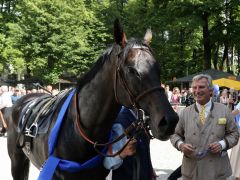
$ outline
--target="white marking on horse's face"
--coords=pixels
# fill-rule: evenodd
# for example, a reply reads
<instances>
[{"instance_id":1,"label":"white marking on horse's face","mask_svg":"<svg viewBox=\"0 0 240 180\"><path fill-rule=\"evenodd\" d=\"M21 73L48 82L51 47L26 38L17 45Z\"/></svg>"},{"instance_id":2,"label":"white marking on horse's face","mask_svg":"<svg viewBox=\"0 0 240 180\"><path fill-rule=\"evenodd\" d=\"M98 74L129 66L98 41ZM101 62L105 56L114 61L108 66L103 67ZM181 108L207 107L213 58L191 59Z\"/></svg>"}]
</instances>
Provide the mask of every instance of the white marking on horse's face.
<instances>
[{"instance_id":1,"label":"white marking on horse's face","mask_svg":"<svg viewBox=\"0 0 240 180\"><path fill-rule=\"evenodd\" d=\"M154 65L154 64L156 61L153 57L148 51L144 50L149 48L142 46L133 46L135 47L131 49L128 54L126 62L129 66L131 66L136 69L139 74L148 74L151 70ZM145 48L142 48L143 47ZM140 49L141 48L143 49Z\"/></svg>"}]
</instances>

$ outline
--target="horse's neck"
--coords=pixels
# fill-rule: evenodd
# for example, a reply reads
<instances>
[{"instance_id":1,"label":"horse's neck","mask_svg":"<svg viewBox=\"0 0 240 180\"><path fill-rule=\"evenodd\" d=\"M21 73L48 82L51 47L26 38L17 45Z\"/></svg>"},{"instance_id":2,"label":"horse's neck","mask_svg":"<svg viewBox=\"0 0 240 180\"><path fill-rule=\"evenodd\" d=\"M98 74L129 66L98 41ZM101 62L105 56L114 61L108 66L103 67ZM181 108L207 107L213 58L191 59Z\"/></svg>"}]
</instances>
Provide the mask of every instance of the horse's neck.
<instances>
[{"instance_id":1,"label":"horse's neck","mask_svg":"<svg viewBox=\"0 0 240 180\"><path fill-rule=\"evenodd\" d=\"M80 116L81 122L86 129L90 129L89 132L94 136L101 132L107 132L111 129L112 124L116 117L120 107L116 102L114 92L114 67L116 67L109 63L114 63L107 60L102 68L89 83L84 86L79 93L79 97L78 102L79 100Z\"/></svg>"}]
</instances>

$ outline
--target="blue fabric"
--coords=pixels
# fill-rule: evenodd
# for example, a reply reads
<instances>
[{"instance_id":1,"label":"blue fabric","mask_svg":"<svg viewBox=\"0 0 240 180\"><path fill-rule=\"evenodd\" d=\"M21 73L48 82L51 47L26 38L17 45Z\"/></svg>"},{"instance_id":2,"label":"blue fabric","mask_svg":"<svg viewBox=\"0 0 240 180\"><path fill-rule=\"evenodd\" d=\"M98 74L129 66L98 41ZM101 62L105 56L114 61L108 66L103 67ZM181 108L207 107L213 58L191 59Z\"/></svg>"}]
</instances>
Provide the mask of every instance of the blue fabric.
<instances>
[{"instance_id":1,"label":"blue fabric","mask_svg":"<svg viewBox=\"0 0 240 180\"><path fill-rule=\"evenodd\" d=\"M87 169L95 167L101 163L103 159L102 155L98 155L94 157L86 162L82 164L77 162L65 160L58 158L53 155L54 149L57 142L57 139L60 128L64 118L63 118L65 114L71 100L75 92L75 90L73 90L65 101L62 107L58 116L55 124L50 134L48 143L49 149L48 154L49 152L49 156L40 173L38 180L51 180L57 167L61 170L66 171L71 173L75 173L83 169ZM105 147L102 152L106 154L107 149L106 147Z\"/></svg>"},{"instance_id":2,"label":"blue fabric","mask_svg":"<svg viewBox=\"0 0 240 180\"><path fill-rule=\"evenodd\" d=\"M63 118L65 114L69 104L75 92L75 88L69 95L67 99L65 101L62 107L58 116L55 124L51 131L51 133L49 137L48 144L48 152L49 156L53 154L54 148L56 144L57 140L57 137L60 130L61 125L64 119L65 118Z\"/></svg>"},{"instance_id":3,"label":"blue fabric","mask_svg":"<svg viewBox=\"0 0 240 180\"><path fill-rule=\"evenodd\" d=\"M102 162L103 158L101 155L98 155L96 156L84 163L83 164L76 162L65 160L60 160L59 167L60 170L67 171L71 173L75 173L81 170L86 169L90 169L96 167L96 165L100 164ZM103 151L103 153L106 153L107 148L105 147Z\"/></svg>"},{"instance_id":4,"label":"blue fabric","mask_svg":"<svg viewBox=\"0 0 240 180\"><path fill-rule=\"evenodd\" d=\"M55 157L51 156L52 157L48 157L48 158L42 170L41 169L40 176L39 174L38 180L51 180L57 166L58 166L60 159L59 159Z\"/></svg>"},{"instance_id":5,"label":"blue fabric","mask_svg":"<svg viewBox=\"0 0 240 180\"><path fill-rule=\"evenodd\" d=\"M240 129L240 113L238 113L235 117L235 121L239 129ZM239 110L240 112L240 102L236 105L235 109Z\"/></svg>"},{"instance_id":6,"label":"blue fabric","mask_svg":"<svg viewBox=\"0 0 240 180\"><path fill-rule=\"evenodd\" d=\"M61 170L66 171L70 173L75 173L81 170L85 169L89 169L94 168L94 167L102 162L103 158L101 155L98 155L93 158L82 164L81 163L65 160L63 160L53 156L48 157L48 159L45 164L44 167L40 173L38 180L51 180L56 168L58 167ZM104 153L106 153L106 149L108 148L104 148Z\"/></svg>"},{"instance_id":7,"label":"blue fabric","mask_svg":"<svg viewBox=\"0 0 240 180\"><path fill-rule=\"evenodd\" d=\"M110 170L111 169L115 169L119 168L122 164L123 160L118 156L114 156L116 157L105 157L104 162L104 166L105 168ZM122 134L124 131L122 124L116 123L112 126L112 139L115 139L122 135ZM119 151L125 144L127 140L127 138L126 136L112 145L112 153L115 153Z\"/></svg>"},{"instance_id":8,"label":"blue fabric","mask_svg":"<svg viewBox=\"0 0 240 180\"><path fill-rule=\"evenodd\" d=\"M239 129L240 127L240 114L239 114L235 116L235 121Z\"/></svg>"}]
</instances>

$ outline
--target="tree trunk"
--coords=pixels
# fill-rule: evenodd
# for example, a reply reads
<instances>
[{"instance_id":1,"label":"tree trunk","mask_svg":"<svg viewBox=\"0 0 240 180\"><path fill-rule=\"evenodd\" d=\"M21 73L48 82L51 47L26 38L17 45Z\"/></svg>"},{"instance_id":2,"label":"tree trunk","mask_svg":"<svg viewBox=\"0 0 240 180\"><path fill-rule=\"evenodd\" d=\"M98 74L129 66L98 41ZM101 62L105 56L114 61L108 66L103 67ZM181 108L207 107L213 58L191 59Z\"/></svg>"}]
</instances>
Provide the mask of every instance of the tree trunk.
<instances>
[{"instance_id":1,"label":"tree trunk","mask_svg":"<svg viewBox=\"0 0 240 180\"><path fill-rule=\"evenodd\" d=\"M240 48L238 48L237 53L237 58L238 66L237 64L238 69L237 74L240 75Z\"/></svg>"},{"instance_id":2,"label":"tree trunk","mask_svg":"<svg viewBox=\"0 0 240 180\"><path fill-rule=\"evenodd\" d=\"M217 44L214 51L213 63L214 69L218 69L218 61L219 47L219 43L217 43Z\"/></svg>"},{"instance_id":3,"label":"tree trunk","mask_svg":"<svg viewBox=\"0 0 240 180\"><path fill-rule=\"evenodd\" d=\"M210 36L208 24L209 13L205 12L203 12L202 16L203 24L202 29L203 27L203 37L204 51L203 68L203 69L207 70L205 69L210 69L211 67L211 53Z\"/></svg>"},{"instance_id":4,"label":"tree trunk","mask_svg":"<svg viewBox=\"0 0 240 180\"><path fill-rule=\"evenodd\" d=\"M228 56L228 43L224 43L224 51L221 64L220 66L220 70L223 70L224 66L224 62L226 62L227 69L228 67L229 69L228 65L229 67Z\"/></svg>"},{"instance_id":5,"label":"tree trunk","mask_svg":"<svg viewBox=\"0 0 240 180\"><path fill-rule=\"evenodd\" d=\"M234 71L234 47L232 44L230 48L231 48L230 52L231 50L231 57L229 61L230 61L230 68L231 68L229 72L233 73Z\"/></svg>"}]
</instances>

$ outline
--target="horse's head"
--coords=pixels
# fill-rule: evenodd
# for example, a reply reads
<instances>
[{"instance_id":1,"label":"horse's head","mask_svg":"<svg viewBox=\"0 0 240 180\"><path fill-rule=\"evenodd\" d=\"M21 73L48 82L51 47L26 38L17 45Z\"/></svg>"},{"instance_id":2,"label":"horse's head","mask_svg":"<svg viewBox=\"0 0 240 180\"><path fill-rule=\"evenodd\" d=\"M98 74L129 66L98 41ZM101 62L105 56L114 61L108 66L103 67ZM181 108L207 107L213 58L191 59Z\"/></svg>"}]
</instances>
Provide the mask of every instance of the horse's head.
<instances>
[{"instance_id":1,"label":"horse's head","mask_svg":"<svg viewBox=\"0 0 240 180\"><path fill-rule=\"evenodd\" d=\"M149 46L149 42L151 41L152 34L150 30L147 31L142 41L138 41L134 39L127 41L126 37L121 28L118 21L116 21L114 28L115 41L117 45L119 50L114 52L117 57L118 61L118 65L116 70L115 81L115 96L117 101L121 104L127 107L142 109L144 110L146 114L150 116L150 121L148 122L150 126L151 131L154 137L159 139L164 140L168 139L170 135L174 132L175 127L178 121L178 117L172 108L165 94L164 89L160 85L160 73L159 64L154 57L152 51Z\"/></svg>"}]
</instances>

